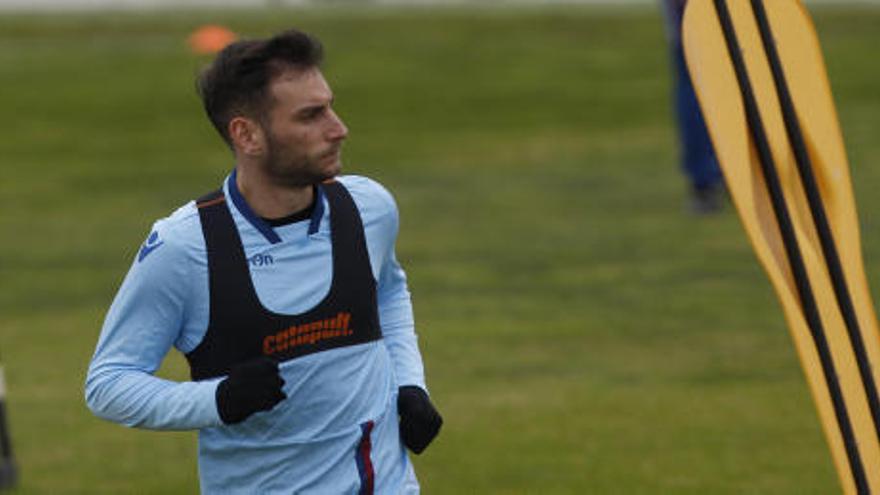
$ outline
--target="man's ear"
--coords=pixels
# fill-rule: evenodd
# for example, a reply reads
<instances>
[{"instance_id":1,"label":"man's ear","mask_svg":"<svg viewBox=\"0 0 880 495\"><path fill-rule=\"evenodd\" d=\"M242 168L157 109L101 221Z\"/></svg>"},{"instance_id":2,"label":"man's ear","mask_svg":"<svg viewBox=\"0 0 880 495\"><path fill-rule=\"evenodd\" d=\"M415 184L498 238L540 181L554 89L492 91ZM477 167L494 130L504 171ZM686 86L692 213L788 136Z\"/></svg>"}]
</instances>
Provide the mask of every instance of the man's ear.
<instances>
[{"instance_id":1,"label":"man's ear","mask_svg":"<svg viewBox=\"0 0 880 495\"><path fill-rule=\"evenodd\" d=\"M228 132L235 149L244 154L254 156L263 154L266 147L266 136L261 126L255 121L243 116L237 116L230 120L228 127Z\"/></svg>"}]
</instances>

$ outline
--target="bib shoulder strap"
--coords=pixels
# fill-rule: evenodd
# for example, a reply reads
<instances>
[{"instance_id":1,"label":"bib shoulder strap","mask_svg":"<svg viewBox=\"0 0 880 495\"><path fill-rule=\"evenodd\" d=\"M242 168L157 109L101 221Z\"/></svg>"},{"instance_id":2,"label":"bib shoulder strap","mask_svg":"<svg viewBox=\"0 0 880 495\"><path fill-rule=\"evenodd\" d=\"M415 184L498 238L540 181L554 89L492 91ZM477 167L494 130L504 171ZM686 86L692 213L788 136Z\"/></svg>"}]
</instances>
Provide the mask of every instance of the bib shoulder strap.
<instances>
[{"instance_id":1,"label":"bib shoulder strap","mask_svg":"<svg viewBox=\"0 0 880 495\"><path fill-rule=\"evenodd\" d=\"M225 309L237 307L251 295L248 290L251 286L247 261L238 231L222 190L218 190L203 196L196 201L206 246L209 274L211 318L219 317L223 319Z\"/></svg>"}]
</instances>

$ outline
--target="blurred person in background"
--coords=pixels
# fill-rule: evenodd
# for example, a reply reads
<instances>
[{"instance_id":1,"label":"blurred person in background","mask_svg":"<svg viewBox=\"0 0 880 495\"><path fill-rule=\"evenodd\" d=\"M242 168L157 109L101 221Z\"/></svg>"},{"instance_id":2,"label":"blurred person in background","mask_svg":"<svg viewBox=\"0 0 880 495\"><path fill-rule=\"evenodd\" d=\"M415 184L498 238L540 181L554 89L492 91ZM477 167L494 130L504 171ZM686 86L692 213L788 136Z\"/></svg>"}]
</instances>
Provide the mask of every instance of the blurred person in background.
<instances>
[{"instance_id":1,"label":"blurred person in background","mask_svg":"<svg viewBox=\"0 0 880 495\"><path fill-rule=\"evenodd\" d=\"M682 168L688 179L689 185L689 194L688 209L695 214L712 214L720 211L724 205L725 191L724 182L687 68L681 38L681 29L682 19L687 0L663 0L663 4L674 75L674 95L676 110Z\"/></svg>"},{"instance_id":2,"label":"blurred person in background","mask_svg":"<svg viewBox=\"0 0 880 495\"><path fill-rule=\"evenodd\" d=\"M437 434L443 421L428 396L405 275L394 254L399 222L395 201L386 189L366 177L341 176L341 146L349 131L332 108L333 94L320 69L324 49L314 37L292 29L267 39L237 41L225 48L198 78L198 89L208 117L235 156L235 167L219 189L187 204L154 225L110 307L88 371L85 390L87 404L96 415L127 426L160 430L199 430L199 479L203 493L418 494L419 486L405 448L420 454ZM186 356L193 381L175 382L153 376L172 346Z\"/></svg>"}]
</instances>

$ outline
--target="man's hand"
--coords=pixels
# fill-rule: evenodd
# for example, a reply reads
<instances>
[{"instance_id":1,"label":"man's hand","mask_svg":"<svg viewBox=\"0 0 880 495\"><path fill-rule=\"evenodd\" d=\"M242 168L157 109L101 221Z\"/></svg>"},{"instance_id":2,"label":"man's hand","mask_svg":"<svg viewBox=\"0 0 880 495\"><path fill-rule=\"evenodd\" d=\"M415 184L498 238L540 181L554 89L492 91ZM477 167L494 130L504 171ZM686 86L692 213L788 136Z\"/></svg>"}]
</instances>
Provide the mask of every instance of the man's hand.
<instances>
[{"instance_id":1,"label":"man's hand","mask_svg":"<svg viewBox=\"0 0 880 495\"><path fill-rule=\"evenodd\" d=\"M443 422L442 418L431 402L426 392L418 386L404 386L399 388L398 401L398 410L400 417L400 436L404 445L416 454L420 454L438 434Z\"/></svg>"},{"instance_id":2,"label":"man's hand","mask_svg":"<svg viewBox=\"0 0 880 495\"><path fill-rule=\"evenodd\" d=\"M220 382L216 391L217 410L222 421L227 424L232 424L241 422L256 412L270 410L278 403L287 398L282 389L285 381L280 377L278 364L267 357L260 357L255 359L238 364L232 368L227 378Z\"/></svg>"}]
</instances>

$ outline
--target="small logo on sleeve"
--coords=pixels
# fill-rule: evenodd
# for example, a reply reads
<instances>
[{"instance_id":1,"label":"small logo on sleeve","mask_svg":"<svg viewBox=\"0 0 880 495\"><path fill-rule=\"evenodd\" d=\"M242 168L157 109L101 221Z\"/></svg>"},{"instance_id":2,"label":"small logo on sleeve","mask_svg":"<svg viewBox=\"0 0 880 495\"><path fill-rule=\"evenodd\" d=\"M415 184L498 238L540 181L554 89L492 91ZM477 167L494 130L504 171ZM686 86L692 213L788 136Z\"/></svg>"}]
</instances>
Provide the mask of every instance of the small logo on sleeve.
<instances>
[{"instance_id":1,"label":"small logo on sleeve","mask_svg":"<svg viewBox=\"0 0 880 495\"><path fill-rule=\"evenodd\" d=\"M138 263L142 262L148 255L157 249L164 244L164 241L159 240L158 232L154 231L149 236L139 252L138 257Z\"/></svg>"}]
</instances>

